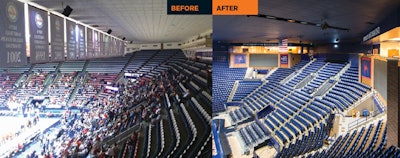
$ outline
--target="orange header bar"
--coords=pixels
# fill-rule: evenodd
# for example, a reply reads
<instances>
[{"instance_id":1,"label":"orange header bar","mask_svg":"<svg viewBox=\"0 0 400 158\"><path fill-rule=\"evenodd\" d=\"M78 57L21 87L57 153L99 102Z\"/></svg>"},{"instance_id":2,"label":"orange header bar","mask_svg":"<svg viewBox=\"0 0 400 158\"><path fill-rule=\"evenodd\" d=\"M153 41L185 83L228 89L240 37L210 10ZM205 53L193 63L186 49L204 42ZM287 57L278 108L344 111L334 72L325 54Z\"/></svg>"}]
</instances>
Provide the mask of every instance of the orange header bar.
<instances>
[{"instance_id":1,"label":"orange header bar","mask_svg":"<svg viewBox=\"0 0 400 158\"><path fill-rule=\"evenodd\" d=\"M258 15L258 0L213 0L212 3L212 14L215 15Z\"/></svg>"}]
</instances>

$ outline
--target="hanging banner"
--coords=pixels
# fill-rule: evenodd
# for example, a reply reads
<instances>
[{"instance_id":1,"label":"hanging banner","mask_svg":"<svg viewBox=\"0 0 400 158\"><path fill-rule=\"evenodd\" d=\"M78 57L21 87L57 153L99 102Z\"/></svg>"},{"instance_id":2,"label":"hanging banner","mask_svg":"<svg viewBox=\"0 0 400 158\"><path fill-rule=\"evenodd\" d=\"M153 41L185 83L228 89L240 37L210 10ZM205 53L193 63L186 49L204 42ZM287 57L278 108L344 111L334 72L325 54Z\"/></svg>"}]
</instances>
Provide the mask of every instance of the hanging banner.
<instances>
[{"instance_id":1,"label":"hanging banner","mask_svg":"<svg viewBox=\"0 0 400 158\"><path fill-rule=\"evenodd\" d=\"M109 36L105 34L104 35L104 57L108 57L111 56L111 51L110 47L111 49L110 45L111 41L110 43L110 36Z\"/></svg>"},{"instance_id":2,"label":"hanging banner","mask_svg":"<svg viewBox=\"0 0 400 158\"><path fill-rule=\"evenodd\" d=\"M65 38L64 31L64 19L61 17L57 16L53 14L50 14L50 27L51 33L50 31L51 37L51 43L50 47L51 53L51 61L63 61L65 60L64 41L64 36Z\"/></svg>"},{"instance_id":3,"label":"hanging banner","mask_svg":"<svg viewBox=\"0 0 400 158\"><path fill-rule=\"evenodd\" d=\"M369 58L362 58L361 61L361 71L362 69L361 73L362 77L371 78L371 59Z\"/></svg>"},{"instance_id":4,"label":"hanging banner","mask_svg":"<svg viewBox=\"0 0 400 158\"><path fill-rule=\"evenodd\" d=\"M288 54L280 54L280 64L288 64Z\"/></svg>"},{"instance_id":5,"label":"hanging banner","mask_svg":"<svg viewBox=\"0 0 400 158\"><path fill-rule=\"evenodd\" d=\"M119 56L123 56L125 51L125 46L123 41L119 41L118 44L118 50Z\"/></svg>"},{"instance_id":6,"label":"hanging banner","mask_svg":"<svg viewBox=\"0 0 400 158\"><path fill-rule=\"evenodd\" d=\"M76 58L79 59L84 59L86 58L86 54L85 39L85 27L82 25L77 24L76 26L77 40L77 49Z\"/></svg>"},{"instance_id":7,"label":"hanging banner","mask_svg":"<svg viewBox=\"0 0 400 158\"><path fill-rule=\"evenodd\" d=\"M87 28L86 31L86 58L93 58L94 52L94 40L93 35L94 37L93 30L94 29Z\"/></svg>"},{"instance_id":8,"label":"hanging banner","mask_svg":"<svg viewBox=\"0 0 400 158\"><path fill-rule=\"evenodd\" d=\"M29 6L29 15L30 37L30 63L46 63L50 61L49 58L49 52L48 25L48 13L45 11L36 8L31 6Z\"/></svg>"},{"instance_id":9,"label":"hanging banner","mask_svg":"<svg viewBox=\"0 0 400 158\"><path fill-rule=\"evenodd\" d=\"M100 50L98 58L99 57L105 57L106 56L105 53L105 44L104 39L106 35L102 33L99 34L100 36L99 35L100 39L100 43L99 41L100 46Z\"/></svg>"},{"instance_id":10,"label":"hanging banner","mask_svg":"<svg viewBox=\"0 0 400 158\"><path fill-rule=\"evenodd\" d=\"M1 0L0 3L0 19L0 49L3 53L0 53L0 67L8 67L26 65L27 63L25 32L25 27L24 4L20 2L12 0Z\"/></svg>"},{"instance_id":11,"label":"hanging banner","mask_svg":"<svg viewBox=\"0 0 400 158\"><path fill-rule=\"evenodd\" d=\"M100 34L101 36L100 32L96 31L94 31L93 34L93 40L94 50L94 54L91 56L89 57L93 58L97 58L101 56L100 51L101 53L101 47Z\"/></svg>"},{"instance_id":12,"label":"hanging banner","mask_svg":"<svg viewBox=\"0 0 400 158\"><path fill-rule=\"evenodd\" d=\"M114 56L119 56L118 47L117 43L117 39L115 38L113 38L113 42L112 47L113 48L112 51Z\"/></svg>"},{"instance_id":13,"label":"hanging banner","mask_svg":"<svg viewBox=\"0 0 400 158\"><path fill-rule=\"evenodd\" d=\"M76 23L71 21L69 21L67 20L66 24L67 42L67 56L68 60L76 60L77 58L77 30Z\"/></svg>"}]
</instances>

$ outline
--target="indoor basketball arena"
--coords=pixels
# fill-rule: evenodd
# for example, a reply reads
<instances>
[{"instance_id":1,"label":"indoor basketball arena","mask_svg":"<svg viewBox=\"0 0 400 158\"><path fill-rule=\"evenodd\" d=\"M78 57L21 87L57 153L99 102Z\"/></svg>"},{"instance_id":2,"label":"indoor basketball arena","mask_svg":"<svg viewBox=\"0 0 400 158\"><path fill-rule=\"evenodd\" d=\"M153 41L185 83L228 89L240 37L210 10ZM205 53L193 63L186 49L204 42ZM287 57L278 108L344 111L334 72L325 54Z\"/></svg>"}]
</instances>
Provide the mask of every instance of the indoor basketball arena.
<instances>
[{"instance_id":1,"label":"indoor basketball arena","mask_svg":"<svg viewBox=\"0 0 400 158\"><path fill-rule=\"evenodd\" d=\"M46 0L1 0L0 46L0 90L0 157L46 158L69 157L73 158L91 157L136 158L149 157L211 157L211 108L212 20L212 15L166 15L167 5L165 0L114 1Z\"/></svg>"},{"instance_id":2,"label":"indoor basketball arena","mask_svg":"<svg viewBox=\"0 0 400 158\"><path fill-rule=\"evenodd\" d=\"M213 16L214 43L213 74L213 101L212 105L213 115L212 125L213 143L212 149L214 158L231 157L307 157L400 157L399 142L399 76L400 64L399 60L400 40L400 2L387 0L377 1L368 0L364 1L310 1L275 1L259 0L259 15L235 16Z\"/></svg>"}]
</instances>

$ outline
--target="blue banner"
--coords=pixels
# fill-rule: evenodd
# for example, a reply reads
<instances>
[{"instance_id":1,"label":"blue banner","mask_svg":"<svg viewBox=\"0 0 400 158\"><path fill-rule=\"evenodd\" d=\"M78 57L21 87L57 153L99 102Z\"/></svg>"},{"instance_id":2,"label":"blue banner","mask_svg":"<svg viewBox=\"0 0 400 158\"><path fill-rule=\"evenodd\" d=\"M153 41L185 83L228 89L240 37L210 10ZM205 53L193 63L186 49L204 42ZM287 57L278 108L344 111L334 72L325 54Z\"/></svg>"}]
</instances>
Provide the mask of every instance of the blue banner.
<instances>
[{"instance_id":1,"label":"blue banner","mask_svg":"<svg viewBox=\"0 0 400 158\"><path fill-rule=\"evenodd\" d=\"M237 64L246 64L246 54L235 54L234 57L234 63Z\"/></svg>"},{"instance_id":2,"label":"blue banner","mask_svg":"<svg viewBox=\"0 0 400 158\"><path fill-rule=\"evenodd\" d=\"M362 69L361 73L363 77L365 77L370 78L371 76L371 59L369 58L362 58L361 63Z\"/></svg>"},{"instance_id":3,"label":"blue banner","mask_svg":"<svg viewBox=\"0 0 400 158\"><path fill-rule=\"evenodd\" d=\"M280 63L283 64L288 64L288 54L281 54L280 57Z\"/></svg>"}]
</instances>

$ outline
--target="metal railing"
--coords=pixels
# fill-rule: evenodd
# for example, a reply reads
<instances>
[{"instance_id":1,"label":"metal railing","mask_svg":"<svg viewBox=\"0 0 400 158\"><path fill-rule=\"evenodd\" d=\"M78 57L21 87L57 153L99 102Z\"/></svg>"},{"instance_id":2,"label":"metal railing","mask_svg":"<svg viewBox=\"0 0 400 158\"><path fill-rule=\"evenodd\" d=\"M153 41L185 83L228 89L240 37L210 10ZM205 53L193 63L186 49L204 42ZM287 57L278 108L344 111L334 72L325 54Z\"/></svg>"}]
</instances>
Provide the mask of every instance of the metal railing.
<instances>
[{"instance_id":1,"label":"metal railing","mask_svg":"<svg viewBox=\"0 0 400 158\"><path fill-rule=\"evenodd\" d=\"M386 113L382 113L378 110L376 110L371 113L368 114L370 115L366 117L362 117L348 124L348 131L352 130L353 129L362 125L364 125L371 120L373 120L379 117L380 116L384 115Z\"/></svg>"},{"instance_id":2,"label":"metal railing","mask_svg":"<svg viewBox=\"0 0 400 158\"><path fill-rule=\"evenodd\" d=\"M227 100L227 102L231 102L233 98L234 94L235 94L239 84L239 80L237 80L235 81L229 96Z\"/></svg>"}]
</instances>

